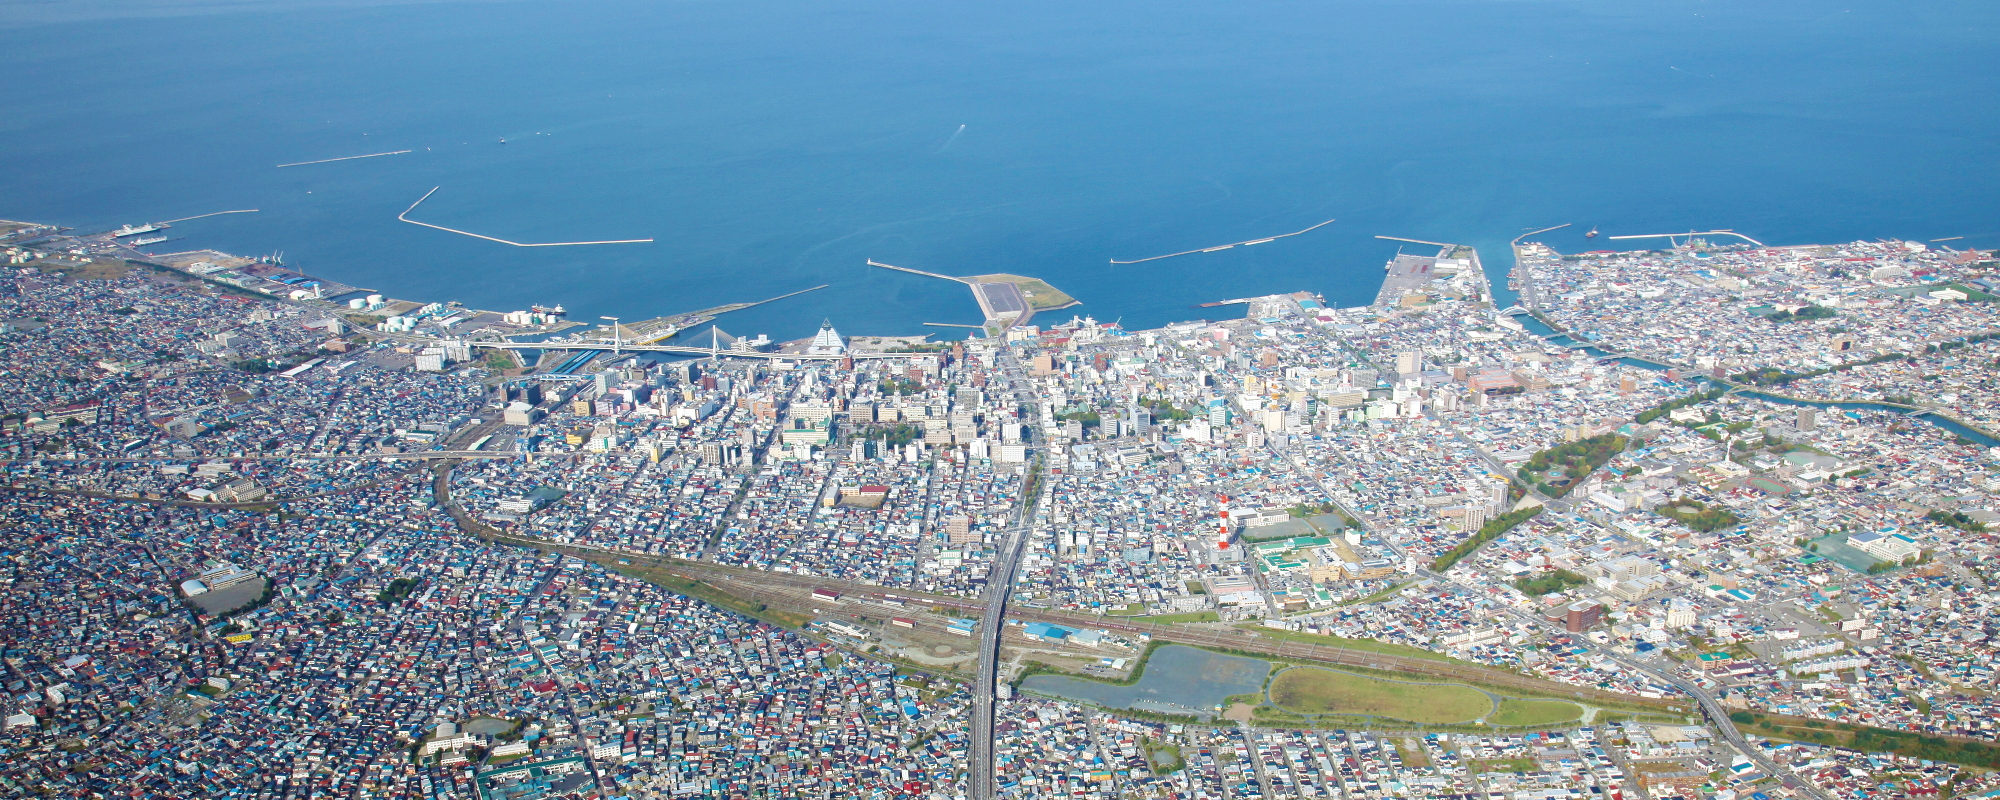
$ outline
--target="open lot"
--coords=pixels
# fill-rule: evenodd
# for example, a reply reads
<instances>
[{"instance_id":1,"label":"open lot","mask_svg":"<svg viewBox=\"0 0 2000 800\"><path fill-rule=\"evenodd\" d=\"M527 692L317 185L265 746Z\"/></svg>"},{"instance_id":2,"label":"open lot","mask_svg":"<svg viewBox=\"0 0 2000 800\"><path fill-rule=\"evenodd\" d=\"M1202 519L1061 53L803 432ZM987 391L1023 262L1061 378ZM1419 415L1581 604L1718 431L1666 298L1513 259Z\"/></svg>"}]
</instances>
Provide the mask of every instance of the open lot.
<instances>
[{"instance_id":1,"label":"open lot","mask_svg":"<svg viewBox=\"0 0 2000 800\"><path fill-rule=\"evenodd\" d=\"M1495 705L1487 695L1471 687L1460 684L1409 683L1378 679L1339 671L1303 667L1286 670L1272 681L1269 691L1270 700L1282 709L1303 714L1324 714L1331 713L1380 716L1419 723L1450 723L1467 722L1487 715Z\"/></svg>"},{"instance_id":2,"label":"open lot","mask_svg":"<svg viewBox=\"0 0 2000 800\"><path fill-rule=\"evenodd\" d=\"M1575 721L1581 717L1583 709L1574 703L1550 700L1526 700L1515 698L1509 698L1502 701L1497 709L1486 721L1497 726L1544 726Z\"/></svg>"}]
</instances>

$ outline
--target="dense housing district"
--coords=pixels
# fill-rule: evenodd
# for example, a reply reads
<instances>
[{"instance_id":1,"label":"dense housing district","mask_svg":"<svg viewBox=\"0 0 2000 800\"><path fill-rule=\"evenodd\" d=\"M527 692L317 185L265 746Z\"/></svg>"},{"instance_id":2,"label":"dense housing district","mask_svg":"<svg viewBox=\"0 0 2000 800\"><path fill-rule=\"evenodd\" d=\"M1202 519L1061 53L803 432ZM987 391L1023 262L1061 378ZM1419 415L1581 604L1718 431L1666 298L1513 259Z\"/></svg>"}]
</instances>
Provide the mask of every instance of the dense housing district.
<instances>
[{"instance_id":1,"label":"dense housing district","mask_svg":"<svg viewBox=\"0 0 2000 800\"><path fill-rule=\"evenodd\" d=\"M843 336L830 320L812 339L783 344L678 325L589 329L525 353L495 345L580 326L554 307L502 313L391 299L222 253L146 256L105 235L0 222L0 567L9 583L0 601L0 791L9 796L128 798L1447 798L2000 798L2000 538L2000 305L1992 254L1893 241L1782 248L1687 241L1665 250L1567 254L1525 242L1512 255L1520 305L1498 308L1476 251L1397 256L1373 305L1335 309L1309 291L1245 300L1243 317L1132 331L1086 318L1039 326L1005 319L965 341ZM699 343L708 353L643 351L642 342Z\"/></svg>"}]
</instances>

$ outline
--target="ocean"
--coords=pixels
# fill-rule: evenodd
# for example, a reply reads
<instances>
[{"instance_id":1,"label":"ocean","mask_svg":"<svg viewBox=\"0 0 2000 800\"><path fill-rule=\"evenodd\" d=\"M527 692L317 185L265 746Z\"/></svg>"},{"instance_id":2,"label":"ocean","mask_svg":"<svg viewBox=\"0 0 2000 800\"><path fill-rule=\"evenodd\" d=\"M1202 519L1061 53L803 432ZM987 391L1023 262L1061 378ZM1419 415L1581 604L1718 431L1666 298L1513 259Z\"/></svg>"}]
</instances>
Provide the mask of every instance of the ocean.
<instances>
[{"instance_id":1,"label":"ocean","mask_svg":"<svg viewBox=\"0 0 2000 800\"><path fill-rule=\"evenodd\" d=\"M1084 302L1073 311L1137 328L1232 312L1195 303L1304 289L1342 307L1371 301L1384 263L1404 245L1376 235L1476 245L1496 277L1512 264L1506 242L1527 229L1573 223L1539 239L1564 252L1614 247L1605 236L1732 228L1770 244L1962 237L1942 245L1999 247L1994 48L2000 13L1995 3L1462 0L1263 2L840 2L836 0L459 3L81 0L0 3L0 74L8 77L0 129L0 216L92 230L240 208L260 211L176 223L159 251L212 248L250 256L280 251L301 270L395 296L506 310L560 302L579 317L645 318L828 285L826 289L720 318L730 334L801 338L829 318L846 334L963 334L921 323L978 323L978 309L963 286L865 266L867 259L954 275L1008 272L1041 277ZM395 216L436 186L413 219L521 242L654 238L651 243L522 249L399 222ZM1109 263L1291 232L1330 219L1333 225L1276 242L1125 266ZM279 164L408 149L409 154L280 168Z\"/></svg>"}]
</instances>

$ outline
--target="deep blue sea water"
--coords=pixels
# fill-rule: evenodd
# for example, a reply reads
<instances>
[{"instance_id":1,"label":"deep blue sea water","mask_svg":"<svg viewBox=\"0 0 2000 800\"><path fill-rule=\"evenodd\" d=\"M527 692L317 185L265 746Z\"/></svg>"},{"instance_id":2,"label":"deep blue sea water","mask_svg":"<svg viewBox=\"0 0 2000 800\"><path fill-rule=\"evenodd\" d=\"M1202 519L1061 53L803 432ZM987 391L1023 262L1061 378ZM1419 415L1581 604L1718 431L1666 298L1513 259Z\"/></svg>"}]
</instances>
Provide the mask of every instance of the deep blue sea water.
<instances>
[{"instance_id":1,"label":"deep blue sea water","mask_svg":"<svg viewBox=\"0 0 2000 800\"><path fill-rule=\"evenodd\" d=\"M187 5L150 0L0 1L0 217L97 228L247 207L263 211L176 224L171 248L284 253L296 267L393 295L505 310L559 301L581 315L653 316L831 284L829 289L721 319L731 333L800 337L828 316L847 333L919 333L921 321L977 323L977 308L960 286L866 267L865 258L958 275L1008 271L1044 277L1087 303L1083 311L1138 327L1199 316L1195 302L1309 288L1341 306L1368 302L1396 245L1375 234L1476 244L1495 273L1509 266L1505 243L1523 230L1571 221L1576 227L1542 238L1566 252L1606 246L1580 237L1593 224L1609 235L1733 227L1774 245L1894 237L2000 247L1995 49L2000 3L1579 0L928 2L745 1L424 3L234 0ZM413 217L517 241L656 238L656 244L520 249L404 224L394 216L435 185L443 187ZM1294 231L1331 217L1336 224L1271 244L1123 267L1106 263ZM278 169L275 164L401 149L409 155Z\"/></svg>"}]
</instances>

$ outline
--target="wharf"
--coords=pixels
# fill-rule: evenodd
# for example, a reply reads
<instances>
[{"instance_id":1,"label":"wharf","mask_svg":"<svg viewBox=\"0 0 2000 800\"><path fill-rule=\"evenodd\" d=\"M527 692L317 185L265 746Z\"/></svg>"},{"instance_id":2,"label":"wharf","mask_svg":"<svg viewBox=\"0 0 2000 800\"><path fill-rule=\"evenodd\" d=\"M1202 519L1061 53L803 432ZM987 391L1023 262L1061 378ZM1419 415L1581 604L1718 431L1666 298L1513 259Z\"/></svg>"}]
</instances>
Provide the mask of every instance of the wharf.
<instances>
[{"instance_id":1,"label":"wharf","mask_svg":"<svg viewBox=\"0 0 2000 800\"><path fill-rule=\"evenodd\" d=\"M1436 277L1434 270L1437 260L1448 256L1457 246L1450 244L1442 244L1440 252L1430 256L1423 256L1400 253L1385 266L1386 273L1373 305L1378 308L1394 305L1409 291L1423 285Z\"/></svg>"},{"instance_id":2,"label":"wharf","mask_svg":"<svg viewBox=\"0 0 2000 800\"><path fill-rule=\"evenodd\" d=\"M291 292L316 284L322 301L330 303L337 298L358 293L372 293L372 290L312 276L278 265L212 250L198 250L154 255L142 254L131 261L139 264L166 268L205 280L220 283L283 300L289 300Z\"/></svg>"}]
</instances>

